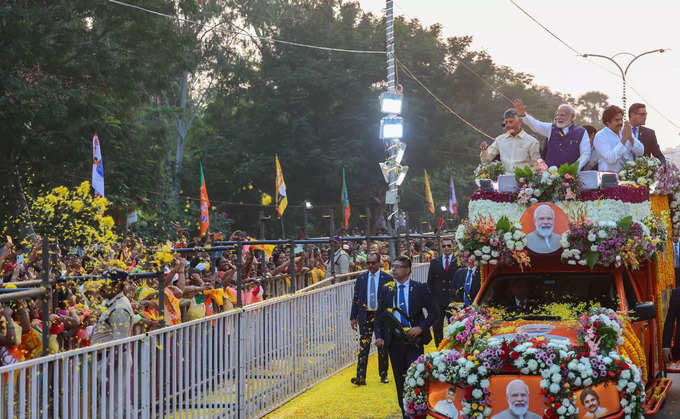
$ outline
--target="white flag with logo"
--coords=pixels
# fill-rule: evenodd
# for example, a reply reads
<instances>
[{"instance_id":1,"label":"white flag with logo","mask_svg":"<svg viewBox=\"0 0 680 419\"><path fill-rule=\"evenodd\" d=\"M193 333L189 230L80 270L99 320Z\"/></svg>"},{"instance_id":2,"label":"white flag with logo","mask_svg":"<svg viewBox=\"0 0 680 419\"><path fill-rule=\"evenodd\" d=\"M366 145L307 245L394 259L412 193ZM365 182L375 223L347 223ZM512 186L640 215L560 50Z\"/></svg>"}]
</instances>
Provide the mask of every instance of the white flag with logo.
<instances>
[{"instance_id":1,"label":"white flag with logo","mask_svg":"<svg viewBox=\"0 0 680 419\"><path fill-rule=\"evenodd\" d=\"M92 179L91 183L94 190L97 195L104 196L104 177L103 164L99 139L97 134L95 131L93 138L93 158L92 175Z\"/></svg>"}]
</instances>

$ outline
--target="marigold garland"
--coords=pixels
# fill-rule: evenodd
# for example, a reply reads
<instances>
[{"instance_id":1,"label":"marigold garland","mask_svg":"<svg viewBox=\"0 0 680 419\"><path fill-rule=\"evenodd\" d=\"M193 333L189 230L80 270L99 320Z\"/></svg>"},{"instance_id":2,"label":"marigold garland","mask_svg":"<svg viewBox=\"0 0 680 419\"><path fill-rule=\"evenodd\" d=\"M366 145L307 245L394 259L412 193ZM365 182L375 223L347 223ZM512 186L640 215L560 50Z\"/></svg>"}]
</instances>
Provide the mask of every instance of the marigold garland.
<instances>
[{"instance_id":1,"label":"marigold garland","mask_svg":"<svg viewBox=\"0 0 680 419\"><path fill-rule=\"evenodd\" d=\"M657 262L655 267L656 273L656 286L655 293L657 313L657 319L659 326L659 330L663 330L663 325L667 309L668 299L663 299L663 294L672 290L675 286L675 275L673 257L673 252L669 249L673 249L672 240L672 226L670 214L669 198L665 195L650 195L650 202L652 212L662 219L668 232L666 244L666 251L671 253L666 258L663 252L657 253ZM657 356L661 358L662 338L661 333L657 333L656 336L658 352Z\"/></svg>"},{"instance_id":2,"label":"marigold garland","mask_svg":"<svg viewBox=\"0 0 680 419\"><path fill-rule=\"evenodd\" d=\"M630 321L626 320L624 323L624 330L623 334L624 340L623 350L629 355L625 355L632 360L637 366L641 367L642 371L643 380L647 381L647 361L645 353L642 348L641 343L634 330Z\"/></svg>"}]
</instances>

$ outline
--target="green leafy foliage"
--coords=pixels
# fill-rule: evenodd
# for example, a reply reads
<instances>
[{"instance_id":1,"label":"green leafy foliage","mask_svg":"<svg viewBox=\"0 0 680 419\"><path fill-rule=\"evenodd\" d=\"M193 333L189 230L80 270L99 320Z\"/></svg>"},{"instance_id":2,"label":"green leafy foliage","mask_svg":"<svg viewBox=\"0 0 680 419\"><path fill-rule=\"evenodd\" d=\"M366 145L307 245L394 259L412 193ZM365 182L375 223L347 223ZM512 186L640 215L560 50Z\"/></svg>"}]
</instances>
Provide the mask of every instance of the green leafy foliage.
<instances>
[{"instance_id":1,"label":"green leafy foliage","mask_svg":"<svg viewBox=\"0 0 680 419\"><path fill-rule=\"evenodd\" d=\"M329 222L322 217L334 210L337 227L340 223L341 170L345 168L352 212L351 225L376 229L384 212L385 185L377 164L384 159L385 147L377 135L380 116L377 97L386 88L384 55L342 53L303 48L235 35L232 25L244 26L261 36L311 44L363 50L384 50L384 18L363 12L357 3L339 1L219 0L168 2L141 0L139 6L199 22L193 25L104 2L66 0L57 2L26 1L0 6L0 86L0 122L3 128L0 176L4 177L0 215L17 216L22 210L22 187L34 195L59 185L74 186L91 176L91 135L97 130L102 144L107 197L112 203L111 212L122 230L125 211L138 207L143 215L136 229L151 237L173 237L175 222L196 235L194 203L185 211L185 199L198 197L198 165L203 161L215 228L229 229L232 222L254 234L262 218L268 237L279 236L282 226L289 237L302 229L302 201L309 200L316 205L307 215L314 231L326 235ZM426 26L400 17L394 21L398 60L445 102L492 137L501 133L498 121L509 104L459 63L463 62L510 97L521 97L534 116L549 121L557 105L574 99L533 84L533 76L495 64L487 52L471 50L471 36L444 38L440 25ZM406 97L403 111L407 149L404 161L412 173L429 172L436 206L448 202L450 175L455 179L460 215L465 216L469 196L476 188L472 174L479 161L479 143L485 139L444 109L401 70L398 75ZM409 225L430 230L442 214L430 215L425 208L422 175L409 176L401 189L401 207L409 212ZM279 154L287 186L289 206L281 223L275 220L273 205L257 208L262 192L274 194L274 152ZM580 105L592 113L602 97L592 94Z\"/></svg>"}]
</instances>

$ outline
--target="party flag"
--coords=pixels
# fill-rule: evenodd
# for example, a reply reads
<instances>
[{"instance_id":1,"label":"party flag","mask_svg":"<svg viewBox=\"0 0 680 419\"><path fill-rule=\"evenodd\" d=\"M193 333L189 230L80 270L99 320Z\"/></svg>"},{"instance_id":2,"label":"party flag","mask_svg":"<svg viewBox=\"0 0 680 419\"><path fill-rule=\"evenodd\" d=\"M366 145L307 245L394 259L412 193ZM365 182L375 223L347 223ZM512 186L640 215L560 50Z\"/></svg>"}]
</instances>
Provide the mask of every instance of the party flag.
<instances>
[{"instance_id":1,"label":"party flag","mask_svg":"<svg viewBox=\"0 0 680 419\"><path fill-rule=\"evenodd\" d=\"M425 188L425 196L426 202L428 206L429 211L433 214L435 214L435 210L434 203L430 186L429 178L426 170L424 170Z\"/></svg>"},{"instance_id":2,"label":"party flag","mask_svg":"<svg viewBox=\"0 0 680 419\"><path fill-rule=\"evenodd\" d=\"M208 229L210 224L210 220L209 213L210 203L208 195L204 176L202 167L202 163L200 163L200 236L203 237L206 233Z\"/></svg>"},{"instance_id":3,"label":"party flag","mask_svg":"<svg viewBox=\"0 0 680 419\"><path fill-rule=\"evenodd\" d=\"M104 197L104 177L103 164L99 139L97 133L95 132L92 140L93 150L92 182L91 183L96 195Z\"/></svg>"},{"instance_id":4,"label":"party flag","mask_svg":"<svg viewBox=\"0 0 680 419\"><path fill-rule=\"evenodd\" d=\"M457 216L457 203L454 184L453 176L451 174L450 179L450 192L449 205L449 209L450 213L454 216Z\"/></svg>"},{"instance_id":5,"label":"party flag","mask_svg":"<svg viewBox=\"0 0 680 419\"><path fill-rule=\"evenodd\" d=\"M341 196L341 200L343 208L343 212L345 229L349 229L349 220L351 212L349 199L345 176L345 170L343 167L343 187Z\"/></svg>"},{"instance_id":6,"label":"party flag","mask_svg":"<svg viewBox=\"0 0 680 419\"><path fill-rule=\"evenodd\" d=\"M281 218L287 206L287 202L286 187L282 172L281 166L277 155L275 155L276 173L276 209L278 218Z\"/></svg>"}]
</instances>

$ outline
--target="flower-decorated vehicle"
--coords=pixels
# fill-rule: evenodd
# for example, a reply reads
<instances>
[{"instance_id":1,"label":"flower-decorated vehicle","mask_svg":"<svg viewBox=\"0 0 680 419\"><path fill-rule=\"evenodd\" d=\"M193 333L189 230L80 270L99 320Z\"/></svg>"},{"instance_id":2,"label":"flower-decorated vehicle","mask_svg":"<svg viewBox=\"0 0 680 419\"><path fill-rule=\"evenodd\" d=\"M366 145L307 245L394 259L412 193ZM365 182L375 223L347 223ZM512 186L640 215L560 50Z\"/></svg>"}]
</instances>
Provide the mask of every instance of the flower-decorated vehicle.
<instances>
[{"instance_id":1,"label":"flower-decorated vehicle","mask_svg":"<svg viewBox=\"0 0 680 419\"><path fill-rule=\"evenodd\" d=\"M614 185L604 182L601 174L576 172L573 166L547 167L540 161L538 167L518 169L513 180L500 175L494 187L477 191L470 201L468 217L456 230L457 254L462 265L481 269L482 286L471 307L452 306L449 322L438 350L420 357L407 371L403 402L408 413L413 417L510 418L636 418L657 414L672 382L661 376L664 368L661 345L662 324L674 278L671 236L678 180L661 172L677 172L675 166L661 169L645 159L639 170L628 164ZM592 178L589 185L578 179L582 176ZM650 195L650 190L664 192ZM622 180L635 177L635 182Z\"/></svg>"}]
</instances>

